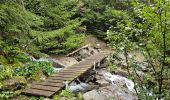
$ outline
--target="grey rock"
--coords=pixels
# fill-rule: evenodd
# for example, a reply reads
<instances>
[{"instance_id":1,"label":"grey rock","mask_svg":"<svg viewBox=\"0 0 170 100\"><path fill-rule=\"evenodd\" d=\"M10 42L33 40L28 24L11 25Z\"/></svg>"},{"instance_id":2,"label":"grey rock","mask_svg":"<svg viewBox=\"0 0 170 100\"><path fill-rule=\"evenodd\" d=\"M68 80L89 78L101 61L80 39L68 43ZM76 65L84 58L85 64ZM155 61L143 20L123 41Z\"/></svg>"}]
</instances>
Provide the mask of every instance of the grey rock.
<instances>
[{"instance_id":1,"label":"grey rock","mask_svg":"<svg viewBox=\"0 0 170 100\"><path fill-rule=\"evenodd\" d=\"M105 95L101 94L96 90L91 90L93 91L88 92L83 95L83 99L86 100L106 100L105 97Z\"/></svg>"},{"instance_id":2,"label":"grey rock","mask_svg":"<svg viewBox=\"0 0 170 100\"><path fill-rule=\"evenodd\" d=\"M128 72L120 69L118 69L113 72L116 74L127 78L128 76Z\"/></svg>"},{"instance_id":3,"label":"grey rock","mask_svg":"<svg viewBox=\"0 0 170 100\"><path fill-rule=\"evenodd\" d=\"M54 62L54 67L62 67L63 68L71 66L79 62L74 58L72 57L61 57L59 58L49 58L50 61Z\"/></svg>"},{"instance_id":4,"label":"grey rock","mask_svg":"<svg viewBox=\"0 0 170 100\"><path fill-rule=\"evenodd\" d=\"M97 90L93 90L88 92L83 95L84 100L112 100L110 99L119 100L137 100L137 96L132 92L128 90L125 88L115 87L111 86L107 86L105 87L101 87L101 88Z\"/></svg>"},{"instance_id":5,"label":"grey rock","mask_svg":"<svg viewBox=\"0 0 170 100\"><path fill-rule=\"evenodd\" d=\"M100 79L102 80L97 80L96 83L100 85L98 86L102 86L100 87L104 86L108 86L110 83L104 79Z\"/></svg>"},{"instance_id":6,"label":"grey rock","mask_svg":"<svg viewBox=\"0 0 170 100\"><path fill-rule=\"evenodd\" d=\"M96 54L100 52L98 49L94 49L93 47L88 47L88 49L91 55Z\"/></svg>"},{"instance_id":7,"label":"grey rock","mask_svg":"<svg viewBox=\"0 0 170 100\"><path fill-rule=\"evenodd\" d=\"M145 73L141 71L136 71L136 72L142 81L143 79L144 81L144 77Z\"/></svg>"},{"instance_id":8,"label":"grey rock","mask_svg":"<svg viewBox=\"0 0 170 100\"><path fill-rule=\"evenodd\" d=\"M83 49L79 51L79 55L83 58L86 58L90 56L91 55L88 49Z\"/></svg>"},{"instance_id":9,"label":"grey rock","mask_svg":"<svg viewBox=\"0 0 170 100\"><path fill-rule=\"evenodd\" d=\"M91 87L87 84L85 83L81 83L76 85L74 84L73 86L69 86L69 89L73 92L85 92L89 90L90 88Z\"/></svg>"}]
</instances>

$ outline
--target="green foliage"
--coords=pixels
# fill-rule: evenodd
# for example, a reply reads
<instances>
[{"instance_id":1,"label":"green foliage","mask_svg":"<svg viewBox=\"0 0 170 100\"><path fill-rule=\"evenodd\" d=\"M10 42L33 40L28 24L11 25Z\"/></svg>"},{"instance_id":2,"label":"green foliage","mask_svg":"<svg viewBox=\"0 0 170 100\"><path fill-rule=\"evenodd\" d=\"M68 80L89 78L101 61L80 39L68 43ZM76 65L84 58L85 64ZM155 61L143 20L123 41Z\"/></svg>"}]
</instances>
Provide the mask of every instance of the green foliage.
<instances>
[{"instance_id":1,"label":"green foliage","mask_svg":"<svg viewBox=\"0 0 170 100\"><path fill-rule=\"evenodd\" d=\"M53 98L53 100L58 100L62 97L67 97L65 98L70 99L76 95L72 93L69 89L64 89L66 90L62 90L60 94L59 92L59 95L55 95Z\"/></svg>"},{"instance_id":2,"label":"green foliage","mask_svg":"<svg viewBox=\"0 0 170 100\"><path fill-rule=\"evenodd\" d=\"M74 94L68 89L64 90L62 90L60 94L61 97L68 97L69 98L74 97Z\"/></svg>"},{"instance_id":3,"label":"green foliage","mask_svg":"<svg viewBox=\"0 0 170 100\"><path fill-rule=\"evenodd\" d=\"M135 7L129 15L128 14L129 17L124 16L121 20L117 21L116 20L116 25L111 26L109 30L107 32L107 38L109 42L109 46L115 49L117 53L118 53L122 52L124 55L126 59L127 69L129 74L132 78L138 85L137 87L139 94L139 98L143 100L144 99L149 100L147 99L166 98L165 94L166 88L165 80L161 78L164 77L168 78L167 75L170 72L167 72L169 64L165 64L168 55L166 54L166 50L168 50L168 46L169 44L168 40L169 29L166 28L170 26L169 19L170 14L168 11L170 7L169 6L168 1L161 0L157 0L153 3L148 1L144 2L142 2L139 0L140 1L132 2L132 5ZM140 51L145 57L145 61L149 64L150 72L146 73L145 74L144 79L146 80L140 80L139 76L136 72L139 68L140 66L136 63L135 59L129 57L128 53L133 51L137 52ZM135 74L136 76L133 75ZM152 95L149 94L151 93Z\"/></svg>"},{"instance_id":4,"label":"green foliage","mask_svg":"<svg viewBox=\"0 0 170 100\"><path fill-rule=\"evenodd\" d=\"M14 72L15 72L16 75L21 76L25 76L27 78L35 78L33 77L37 75L39 71L41 71L46 75L51 75L53 72L54 71L53 68L52 64L49 62L34 62L32 61L27 63L21 67L16 68Z\"/></svg>"},{"instance_id":5,"label":"green foliage","mask_svg":"<svg viewBox=\"0 0 170 100\"><path fill-rule=\"evenodd\" d=\"M60 91L60 93L58 93L58 94L53 96L53 100L59 100L63 97L67 100L73 99L74 98L75 99L76 97L76 100L83 100L83 93L80 92L75 94L76 93L72 93L71 90L67 89Z\"/></svg>"},{"instance_id":6,"label":"green foliage","mask_svg":"<svg viewBox=\"0 0 170 100\"><path fill-rule=\"evenodd\" d=\"M0 94L0 99L4 99L3 100L5 99L7 100L12 97L13 97L13 92L11 91L1 91Z\"/></svg>"},{"instance_id":7,"label":"green foliage","mask_svg":"<svg viewBox=\"0 0 170 100\"><path fill-rule=\"evenodd\" d=\"M108 41L110 47L114 49L119 52L123 52L127 57L127 61L129 66L134 70L138 69L139 67L133 59L129 59L127 53L130 51L141 51L145 56L146 60L150 65L151 73L144 78L148 79L142 83L147 83L151 78L155 76L159 78L162 66L163 65L166 71L162 71L164 76L168 76L169 74L169 55L167 55L170 50L170 37L169 33L170 22L169 24L170 16L169 9L170 7L168 3L164 4L164 0L155 0L152 2L146 0L140 1L142 0L124 0L126 1L118 0L0 0L0 71L2 73L0 76L0 82L14 75L23 76L27 78L32 78L38 74L42 73L46 75L50 75L53 71L52 64L48 62L36 62L30 61L29 54L37 58L43 57L47 57L49 53L59 54L62 53L67 53L81 46L85 35L82 33L88 33L93 34L102 39ZM69 98L74 95L67 90L65 90L60 94ZM159 81L153 80L156 85L152 90L153 94L156 92L160 85ZM110 65L109 69L113 70L117 65ZM156 72L153 76L153 72L152 63L155 67ZM140 90L144 90L144 94L150 90L146 88ZM11 93L4 92L3 94L8 96ZM163 34L165 34L166 29L165 41L163 39ZM166 49L166 57L163 56ZM164 41L167 44L163 45ZM166 62L164 64L161 62ZM164 94L167 96L169 94ZM167 9L167 12L164 11ZM113 63L112 61L109 63Z\"/></svg>"},{"instance_id":8,"label":"green foliage","mask_svg":"<svg viewBox=\"0 0 170 100\"><path fill-rule=\"evenodd\" d=\"M27 100L43 100L44 98L43 97L37 98L39 97L31 97Z\"/></svg>"},{"instance_id":9,"label":"green foliage","mask_svg":"<svg viewBox=\"0 0 170 100\"><path fill-rule=\"evenodd\" d=\"M12 69L11 71L11 67L2 65L0 65L0 74L1 72L0 76L0 80L2 80L6 79L10 77L12 77L13 71Z\"/></svg>"},{"instance_id":10,"label":"green foliage","mask_svg":"<svg viewBox=\"0 0 170 100\"><path fill-rule=\"evenodd\" d=\"M105 39L106 37L106 32L109 28L111 26L115 26L116 24L115 22L124 18L124 16L128 15L124 9L127 8L126 11L134 7L130 4L133 1L124 1L110 0L104 1L106 0L93 0L89 1L85 0L80 0L79 3L79 9L77 13L80 17L84 18L83 25L87 26L87 32L93 34L102 39Z\"/></svg>"}]
</instances>

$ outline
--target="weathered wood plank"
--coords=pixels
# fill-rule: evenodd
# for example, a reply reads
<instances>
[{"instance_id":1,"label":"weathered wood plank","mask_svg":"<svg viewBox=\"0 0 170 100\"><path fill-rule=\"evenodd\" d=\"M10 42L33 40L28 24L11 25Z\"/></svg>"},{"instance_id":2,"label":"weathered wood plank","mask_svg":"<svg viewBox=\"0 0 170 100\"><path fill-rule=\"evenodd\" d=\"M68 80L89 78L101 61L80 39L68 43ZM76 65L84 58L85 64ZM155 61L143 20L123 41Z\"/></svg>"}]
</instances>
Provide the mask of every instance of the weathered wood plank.
<instances>
[{"instance_id":1,"label":"weathered wood plank","mask_svg":"<svg viewBox=\"0 0 170 100\"><path fill-rule=\"evenodd\" d=\"M49 76L52 77L64 77L62 76L66 77L73 76L77 76L81 73L76 74L74 73L69 74L68 72L68 74L66 73L64 74L58 74L54 76Z\"/></svg>"},{"instance_id":2,"label":"weathered wood plank","mask_svg":"<svg viewBox=\"0 0 170 100\"><path fill-rule=\"evenodd\" d=\"M71 68L71 69L63 71L64 72L72 72L70 73L79 72L86 71L88 68L77 69L77 70Z\"/></svg>"},{"instance_id":3,"label":"weathered wood plank","mask_svg":"<svg viewBox=\"0 0 170 100\"><path fill-rule=\"evenodd\" d=\"M42 90L55 92L59 90L61 88L59 87L54 87L50 86L38 85L34 84L29 88L31 89L35 89Z\"/></svg>"},{"instance_id":4,"label":"weathered wood plank","mask_svg":"<svg viewBox=\"0 0 170 100\"><path fill-rule=\"evenodd\" d=\"M57 73L50 76L57 76L60 75L58 76L63 75L78 75L82 73L82 72L71 73L69 72L64 72L60 73Z\"/></svg>"},{"instance_id":5,"label":"weathered wood plank","mask_svg":"<svg viewBox=\"0 0 170 100\"><path fill-rule=\"evenodd\" d=\"M59 80L48 79L45 81L49 82L56 83L63 83L67 80Z\"/></svg>"},{"instance_id":6,"label":"weathered wood plank","mask_svg":"<svg viewBox=\"0 0 170 100\"><path fill-rule=\"evenodd\" d=\"M34 86L34 84L37 85L49 86L56 87L60 87L64 85L65 85L65 84L61 82L57 83L47 82L36 82L38 83L33 83Z\"/></svg>"},{"instance_id":7,"label":"weathered wood plank","mask_svg":"<svg viewBox=\"0 0 170 100\"><path fill-rule=\"evenodd\" d=\"M69 76L71 77L50 77L47 79L59 80L64 80L62 81L69 80L73 80L77 77L73 77Z\"/></svg>"},{"instance_id":8,"label":"weathered wood plank","mask_svg":"<svg viewBox=\"0 0 170 100\"><path fill-rule=\"evenodd\" d=\"M50 97L56 92L48 91L41 90L35 89L27 89L22 92L22 93L30 95L38 96L36 95L41 96Z\"/></svg>"},{"instance_id":9,"label":"weathered wood plank","mask_svg":"<svg viewBox=\"0 0 170 100\"><path fill-rule=\"evenodd\" d=\"M83 67L83 66L79 68L74 67L66 69L68 70L67 71L69 70L72 71L70 70L75 71L79 71L83 70L83 71L89 68L87 67Z\"/></svg>"}]
</instances>

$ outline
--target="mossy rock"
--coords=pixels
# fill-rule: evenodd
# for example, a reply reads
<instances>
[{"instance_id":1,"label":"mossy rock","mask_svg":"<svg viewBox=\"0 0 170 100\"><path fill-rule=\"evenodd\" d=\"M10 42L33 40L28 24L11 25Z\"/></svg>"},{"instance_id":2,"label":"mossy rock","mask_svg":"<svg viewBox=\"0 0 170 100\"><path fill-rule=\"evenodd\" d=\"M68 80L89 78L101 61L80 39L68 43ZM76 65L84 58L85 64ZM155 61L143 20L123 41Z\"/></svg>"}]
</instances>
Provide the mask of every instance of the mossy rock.
<instances>
[{"instance_id":1,"label":"mossy rock","mask_svg":"<svg viewBox=\"0 0 170 100\"><path fill-rule=\"evenodd\" d=\"M3 81L2 91L3 90L12 90L12 91L20 89L24 86L25 86L27 82L25 78L20 76L16 76L11 78L10 78Z\"/></svg>"}]
</instances>

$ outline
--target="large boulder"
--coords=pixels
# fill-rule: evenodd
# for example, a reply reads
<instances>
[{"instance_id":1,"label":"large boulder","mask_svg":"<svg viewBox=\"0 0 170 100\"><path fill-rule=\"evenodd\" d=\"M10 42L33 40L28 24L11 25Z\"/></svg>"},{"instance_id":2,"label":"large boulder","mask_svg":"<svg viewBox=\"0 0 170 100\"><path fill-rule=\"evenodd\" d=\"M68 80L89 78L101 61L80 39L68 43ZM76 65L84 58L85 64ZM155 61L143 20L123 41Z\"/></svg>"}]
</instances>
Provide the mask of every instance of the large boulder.
<instances>
[{"instance_id":1,"label":"large boulder","mask_svg":"<svg viewBox=\"0 0 170 100\"><path fill-rule=\"evenodd\" d=\"M97 90L94 90L90 91L84 94L83 96L84 100L106 100L106 98L104 94L100 94Z\"/></svg>"},{"instance_id":2,"label":"large boulder","mask_svg":"<svg viewBox=\"0 0 170 100\"><path fill-rule=\"evenodd\" d=\"M135 93L132 92L126 89L127 88L114 87L110 85L111 86L101 87L101 88L97 90L93 90L85 93L83 96L84 100L112 100L110 99L119 100L137 100L137 95L136 97Z\"/></svg>"}]
</instances>

